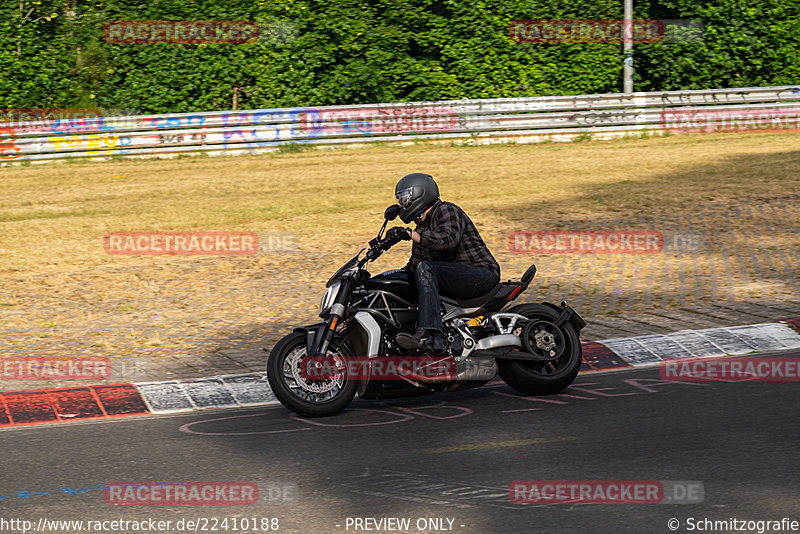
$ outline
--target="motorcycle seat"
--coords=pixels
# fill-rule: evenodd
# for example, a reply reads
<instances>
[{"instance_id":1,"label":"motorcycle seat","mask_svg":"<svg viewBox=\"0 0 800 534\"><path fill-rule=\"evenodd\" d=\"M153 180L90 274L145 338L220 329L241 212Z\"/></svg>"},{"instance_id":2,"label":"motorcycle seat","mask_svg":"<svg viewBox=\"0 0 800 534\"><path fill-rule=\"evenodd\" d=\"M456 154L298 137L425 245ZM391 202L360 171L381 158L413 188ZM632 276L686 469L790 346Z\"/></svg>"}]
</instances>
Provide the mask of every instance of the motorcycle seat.
<instances>
[{"instance_id":1,"label":"motorcycle seat","mask_svg":"<svg viewBox=\"0 0 800 534\"><path fill-rule=\"evenodd\" d=\"M506 299L521 284L517 283L509 283L507 282L498 284L488 292L482 295L468 299L440 296L440 300L449 304L458 306L465 309L471 308L482 307L492 301L498 299Z\"/></svg>"}]
</instances>

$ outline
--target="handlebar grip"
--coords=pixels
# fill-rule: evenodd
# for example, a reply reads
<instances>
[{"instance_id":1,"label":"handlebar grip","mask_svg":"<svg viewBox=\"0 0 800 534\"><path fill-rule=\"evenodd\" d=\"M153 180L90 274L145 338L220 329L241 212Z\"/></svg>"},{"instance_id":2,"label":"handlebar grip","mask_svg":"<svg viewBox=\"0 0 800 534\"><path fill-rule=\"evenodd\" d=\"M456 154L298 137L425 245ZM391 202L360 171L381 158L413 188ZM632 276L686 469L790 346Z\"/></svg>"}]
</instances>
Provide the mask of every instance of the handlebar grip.
<instances>
[{"instance_id":1,"label":"handlebar grip","mask_svg":"<svg viewBox=\"0 0 800 534\"><path fill-rule=\"evenodd\" d=\"M398 243L399 243L400 239L394 239L386 238L381 244L381 248L384 250L388 250L393 246Z\"/></svg>"},{"instance_id":2,"label":"handlebar grip","mask_svg":"<svg viewBox=\"0 0 800 534\"><path fill-rule=\"evenodd\" d=\"M373 239L370 243L370 248L367 252L365 256L367 259L372 260L377 259L384 251L388 251L389 249L400 241L400 239L394 239L386 238L379 241L377 239Z\"/></svg>"}]
</instances>

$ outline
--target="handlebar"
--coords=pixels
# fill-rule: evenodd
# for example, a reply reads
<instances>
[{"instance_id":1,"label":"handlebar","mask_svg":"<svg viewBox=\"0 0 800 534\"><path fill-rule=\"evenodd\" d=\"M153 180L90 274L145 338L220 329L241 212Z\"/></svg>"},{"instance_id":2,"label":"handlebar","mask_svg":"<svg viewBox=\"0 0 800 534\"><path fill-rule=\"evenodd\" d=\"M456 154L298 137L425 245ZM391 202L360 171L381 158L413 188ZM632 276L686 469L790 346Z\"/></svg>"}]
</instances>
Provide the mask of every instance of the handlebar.
<instances>
[{"instance_id":1,"label":"handlebar","mask_svg":"<svg viewBox=\"0 0 800 534\"><path fill-rule=\"evenodd\" d=\"M374 238L369 243L370 247L365 256L359 263L362 265L368 261L372 261L381 256L383 252L387 251L401 240L399 239L392 239L387 237L383 239Z\"/></svg>"}]
</instances>

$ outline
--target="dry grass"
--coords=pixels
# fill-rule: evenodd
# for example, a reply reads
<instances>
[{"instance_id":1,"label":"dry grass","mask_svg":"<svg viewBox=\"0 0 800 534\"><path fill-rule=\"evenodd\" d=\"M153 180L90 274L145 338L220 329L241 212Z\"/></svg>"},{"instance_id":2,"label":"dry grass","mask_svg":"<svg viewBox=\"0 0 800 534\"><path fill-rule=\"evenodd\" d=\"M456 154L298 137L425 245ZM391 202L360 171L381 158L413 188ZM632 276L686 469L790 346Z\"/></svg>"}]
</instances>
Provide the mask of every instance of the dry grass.
<instances>
[{"instance_id":1,"label":"dry grass","mask_svg":"<svg viewBox=\"0 0 800 534\"><path fill-rule=\"evenodd\" d=\"M411 171L427 171L438 178L444 198L458 203L471 215L501 265L504 279L517 277L534 261L540 269L524 299L534 301L567 299L587 317L755 297L795 298L800 290L800 152L795 134L721 134L582 143L528 145L375 147L353 150L286 153L269 156L92 162L0 168L0 355L100 355L153 363L148 380L263 370L262 346L271 346L294 325L316 321L317 303L329 275L376 233L398 177ZM300 250L247 257L149 256L111 256L103 250L103 236L109 232L139 230L212 230L297 232ZM552 229L563 226L575 229L657 229L667 238L676 234L700 236L700 248L686 253L665 249L664 254L511 254L508 233L519 229ZM404 264L410 247L401 243L369 269L374 273Z\"/></svg>"},{"instance_id":2,"label":"dry grass","mask_svg":"<svg viewBox=\"0 0 800 534\"><path fill-rule=\"evenodd\" d=\"M228 158L196 157L172 160L134 160L40 165L0 168L0 232L0 272L66 271L106 263L137 261L105 254L101 240L107 232L143 230L224 230L297 232L302 250L320 249L337 255L349 253L376 233L383 208L392 202L395 181L407 172L424 171L436 176L444 198L458 203L471 215L490 243L501 243L511 229L556 226L568 221L589 219L612 212L636 213L684 211L709 200L751 202L800 191L800 151L796 134L718 134L586 143L457 147L445 146L378 147L338 151L320 151Z\"/></svg>"}]
</instances>

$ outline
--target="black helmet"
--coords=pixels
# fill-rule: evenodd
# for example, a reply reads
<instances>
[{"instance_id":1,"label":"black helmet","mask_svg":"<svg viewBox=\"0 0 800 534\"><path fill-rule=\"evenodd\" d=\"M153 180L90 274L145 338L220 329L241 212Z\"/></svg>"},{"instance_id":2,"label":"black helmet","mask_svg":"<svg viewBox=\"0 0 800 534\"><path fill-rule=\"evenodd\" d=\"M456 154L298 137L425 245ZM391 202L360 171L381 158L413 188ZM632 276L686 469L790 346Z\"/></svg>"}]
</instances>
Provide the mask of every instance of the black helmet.
<instances>
[{"instance_id":1,"label":"black helmet","mask_svg":"<svg viewBox=\"0 0 800 534\"><path fill-rule=\"evenodd\" d=\"M439 192L437 184L430 175L422 173L414 173L404 176L397 184L395 190L395 195L401 208L399 215L403 222L407 224L416 219L428 208L436 202L439 198Z\"/></svg>"}]
</instances>

